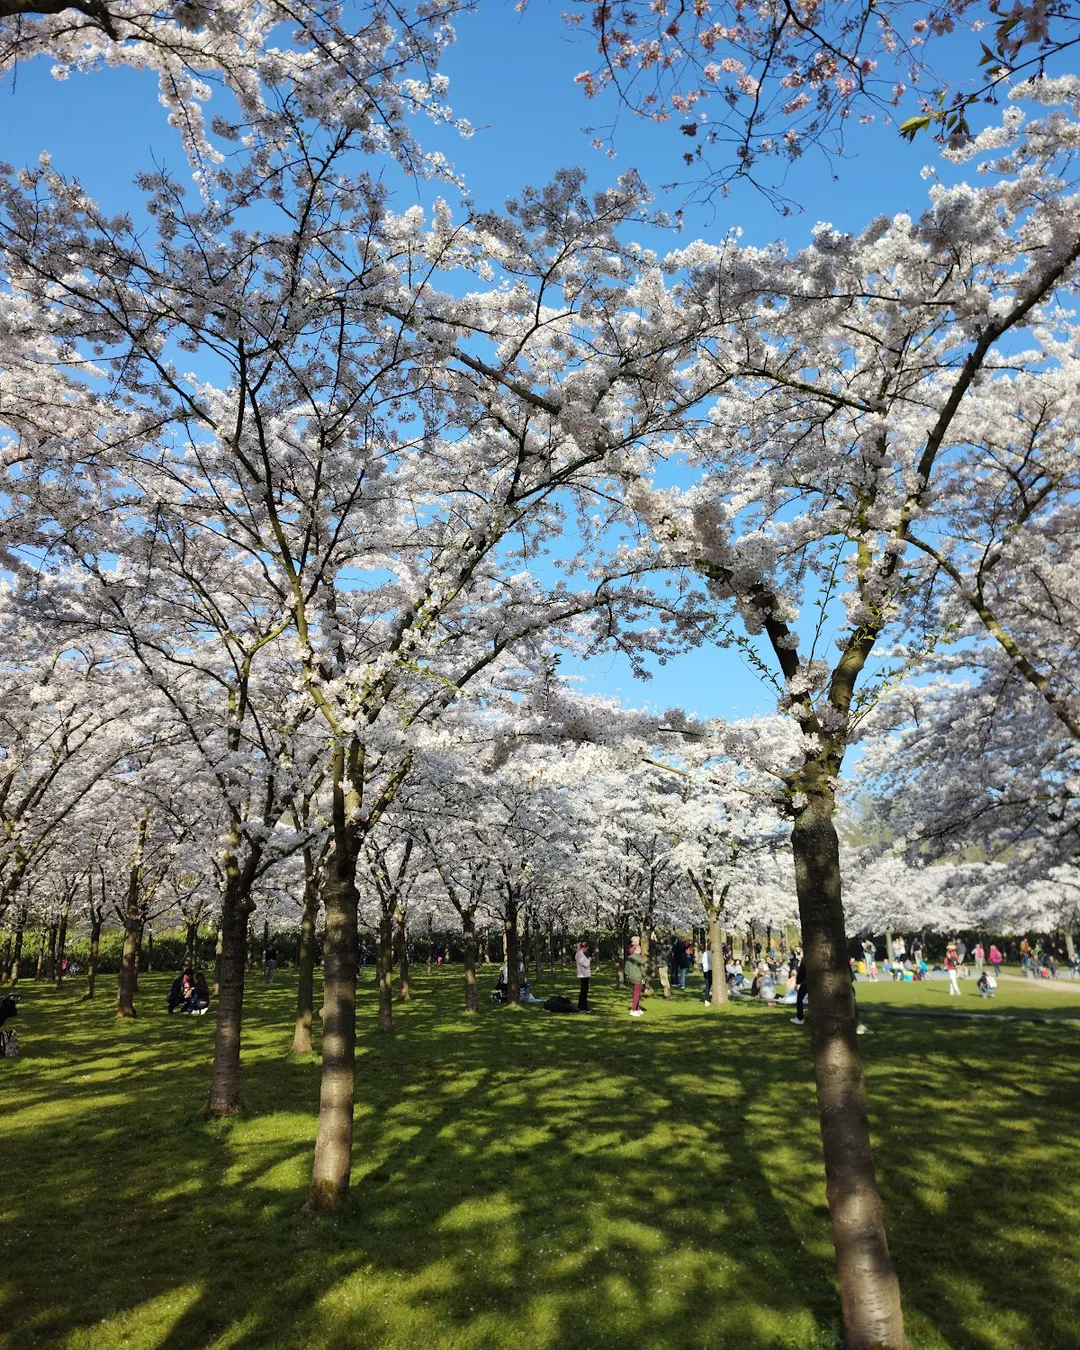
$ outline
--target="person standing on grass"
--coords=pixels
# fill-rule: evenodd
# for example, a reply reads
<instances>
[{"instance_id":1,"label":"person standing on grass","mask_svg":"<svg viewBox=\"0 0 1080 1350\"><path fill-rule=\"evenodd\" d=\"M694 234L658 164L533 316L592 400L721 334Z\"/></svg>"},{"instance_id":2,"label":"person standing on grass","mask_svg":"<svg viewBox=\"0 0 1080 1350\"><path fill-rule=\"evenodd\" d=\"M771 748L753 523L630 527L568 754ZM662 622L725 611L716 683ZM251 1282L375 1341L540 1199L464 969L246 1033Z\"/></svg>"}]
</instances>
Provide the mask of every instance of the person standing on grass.
<instances>
[{"instance_id":1,"label":"person standing on grass","mask_svg":"<svg viewBox=\"0 0 1080 1350\"><path fill-rule=\"evenodd\" d=\"M985 954L981 941L977 941L973 950L973 954L977 975L981 975L983 970Z\"/></svg>"},{"instance_id":2,"label":"person standing on grass","mask_svg":"<svg viewBox=\"0 0 1080 1350\"><path fill-rule=\"evenodd\" d=\"M671 998L670 966L672 961L673 953L671 938L660 939L654 931L651 938L658 975L663 991L663 996L666 1000Z\"/></svg>"},{"instance_id":3,"label":"person standing on grass","mask_svg":"<svg viewBox=\"0 0 1080 1350\"><path fill-rule=\"evenodd\" d=\"M676 935L673 946L674 957L673 972L675 983L681 990L685 989L686 974L688 965L686 940Z\"/></svg>"},{"instance_id":4,"label":"person standing on grass","mask_svg":"<svg viewBox=\"0 0 1080 1350\"><path fill-rule=\"evenodd\" d=\"M950 942L947 947L944 964L949 978L949 995L960 995L961 991L958 982L958 974L960 963L956 943Z\"/></svg>"},{"instance_id":5,"label":"person standing on grass","mask_svg":"<svg viewBox=\"0 0 1080 1350\"><path fill-rule=\"evenodd\" d=\"M1003 956L996 944L992 943L989 950L988 958L990 963L993 968L995 979L999 978L1002 964L1003 964Z\"/></svg>"},{"instance_id":6,"label":"person standing on grass","mask_svg":"<svg viewBox=\"0 0 1080 1350\"><path fill-rule=\"evenodd\" d=\"M643 1015L643 1011L640 1007L641 996L646 972L644 959L641 954L641 947L640 940L636 937L630 941L629 953L625 965L625 978L632 988L632 1002L630 1016L639 1017Z\"/></svg>"},{"instance_id":7,"label":"person standing on grass","mask_svg":"<svg viewBox=\"0 0 1080 1350\"><path fill-rule=\"evenodd\" d=\"M706 945L702 951L703 997L705 1004L709 1003L711 995L712 977L712 964L711 966L712 954L710 950Z\"/></svg>"},{"instance_id":8,"label":"person standing on grass","mask_svg":"<svg viewBox=\"0 0 1080 1350\"><path fill-rule=\"evenodd\" d=\"M273 983L275 976L278 959L278 950L275 944L271 943L266 952L265 957L266 966L264 974L264 983Z\"/></svg>"},{"instance_id":9,"label":"person standing on grass","mask_svg":"<svg viewBox=\"0 0 1080 1350\"><path fill-rule=\"evenodd\" d=\"M867 938L862 945L867 976L873 981L877 980L876 950L872 938Z\"/></svg>"},{"instance_id":10,"label":"person standing on grass","mask_svg":"<svg viewBox=\"0 0 1080 1350\"><path fill-rule=\"evenodd\" d=\"M591 973L591 950L588 942L582 942L577 945L575 961L579 985L578 1012L589 1012L588 998Z\"/></svg>"}]
</instances>

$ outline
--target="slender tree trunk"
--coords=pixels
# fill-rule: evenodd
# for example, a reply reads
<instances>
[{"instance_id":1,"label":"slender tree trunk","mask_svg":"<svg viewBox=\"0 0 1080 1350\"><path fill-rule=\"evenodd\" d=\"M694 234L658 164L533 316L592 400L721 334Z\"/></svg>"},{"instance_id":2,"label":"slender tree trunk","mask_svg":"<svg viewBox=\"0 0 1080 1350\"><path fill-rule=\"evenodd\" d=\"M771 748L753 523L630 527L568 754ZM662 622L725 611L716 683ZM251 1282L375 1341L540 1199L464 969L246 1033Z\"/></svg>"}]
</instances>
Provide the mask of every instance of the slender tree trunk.
<instances>
[{"instance_id":1,"label":"slender tree trunk","mask_svg":"<svg viewBox=\"0 0 1080 1350\"><path fill-rule=\"evenodd\" d=\"M298 977L295 1027L291 1053L298 1055L310 1055L312 1051L312 1031L315 957L315 935L319 898L313 859L308 858L309 851L305 849L305 897L301 920L298 959Z\"/></svg>"},{"instance_id":2,"label":"slender tree trunk","mask_svg":"<svg viewBox=\"0 0 1080 1350\"><path fill-rule=\"evenodd\" d=\"M724 937L719 917L711 916L709 924L709 945L711 956L712 977L710 1003L712 1007L723 1007L728 1001L725 963L723 951Z\"/></svg>"},{"instance_id":3,"label":"slender tree trunk","mask_svg":"<svg viewBox=\"0 0 1080 1350\"><path fill-rule=\"evenodd\" d=\"M90 951L87 974L87 981L83 996L84 1000L94 999L100 947L100 939L102 924L101 919L96 917L91 921L90 940Z\"/></svg>"},{"instance_id":4,"label":"slender tree trunk","mask_svg":"<svg viewBox=\"0 0 1080 1350\"><path fill-rule=\"evenodd\" d=\"M507 970L507 1003L511 1005L520 1005L520 985L518 973L519 947L519 940L517 928L518 918L518 894L514 886L508 886L504 930Z\"/></svg>"},{"instance_id":5,"label":"slender tree trunk","mask_svg":"<svg viewBox=\"0 0 1080 1350\"><path fill-rule=\"evenodd\" d=\"M476 938L474 917L470 914L462 914L463 945L464 951L464 984L465 1012L475 1014L478 1010L478 991L476 979Z\"/></svg>"},{"instance_id":6,"label":"slender tree trunk","mask_svg":"<svg viewBox=\"0 0 1080 1350\"><path fill-rule=\"evenodd\" d=\"M215 957L213 991L213 995L216 999L220 994L222 975L223 942L222 925L219 919L216 936L215 947Z\"/></svg>"},{"instance_id":7,"label":"slender tree trunk","mask_svg":"<svg viewBox=\"0 0 1080 1350\"><path fill-rule=\"evenodd\" d=\"M41 980L44 968L47 939L47 934L46 930L42 930L38 951L35 973L35 981Z\"/></svg>"},{"instance_id":8,"label":"slender tree trunk","mask_svg":"<svg viewBox=\"0 0 1080 1350\"><path fill-rule=\"evenodd\" d=\"M8 933L5 945L3 960L0 964L0 983L5 983L9 977L11 956L14 937L14 933L12 929Z\"/></svg>"},{"instance_id":9,"label":"slender tree trunk","mask_svg":"<svg viewBox=\"0 0 1080 1350\"><path fill-rule=\"evenodd\" d=\"M325 899L323 1027L319 1119L307 1212L332 1212L345 1207L351 1176L355 1076L355 1034L358 943L357 920L358 899L354 879L360 844L354 829L347 824L344 785L344 749L334 748L334 848L328 863Z\"/></svg>"},{"instance_id":10,"label":"slender tree trunk","mask_svg":"<svg viewBox=\"0 0 1080 1350\"><path fill-rule=\"evenodd\" d=\"M146 973L152 973L153 969L153 941L154 937L152 925L146 930Z\"/></svg>"},{"instance_id":11,"label":"slender tree trunk","mask_svg":"<svg viewBox=\"0 0 1080 1350\"><path fill-rule=\"evenodd\" d=\"M245 962L251 906L246 877L234 856L225 860L226 877L219 931L219 967L214 1055L210 1086L204 1113L211 1117L233 1116L240 1110L241 1044L242 1015L246 968Z\"/></svg>"},{"instance_id":12,"label":"slender tree trunk","mask_svg":"<svg viewBox=\"0 0 1080 1350\"><path fill-rule=\"evenodd\" d=\"M380 916L377 944L378 1009L377 1014L377 1030L384 1032L393 1031L393 945L392 916L384 907Z\"/></svg>"},{"instance_id":13,"label":"slender tree trunk","mask_svg":"<svg viewBox=\"0 0 1080 1350\"><path fill-rule=\"evenodd\" d=\"M185 932L184 969L195 968L197 957L198 920L187 922Z\"/></svg>"},{"instance_id":14,"label":"slender tree trunk","mask_svg":"<svg viewBox=\"0 0 1080 1350\"><path fill-rule=\"evenodd\" d=\"M117 1019L124 1019L136 1017L134 999L137 988L137 969L138 955L142 939L142 928L137 916L133 921L125 914L124 938L118 984L117 1009Z\"/></svg>"},{"instance_id":15,"label":"slender tree trunk","mask_svg":"<svg viewBox=\"0 0 1080 1350\"><path fill-rule=\"evenodd\" d=\"M48 934L48 946L43 975L45 980L50 983L54 982L55 978L58 929L58 924L55 922L49 925Z\"/></svg>"},{"instance_id":16,"label":"slender tree trunk","mask_svg":"<svg viewBox=\"0 0 1080 1350\"><path fill-rule=\"evenodd\" d=\"M409 985L409 971L408 938L404 914L400 912L397 920L396 933L400 978L399 997L401 1001L409 1001L411 997Z\"/></svg>"},{"instance_id":17,"label":"slender tree trunk","mask_svg":"<svg viewBox=\"0 0 1080 1350\"><path fill-rule=\"evenodd\" d=\"M816 1082L827 1189L841 1300L846 1350L907 1350L897 1277L890 1258L872 1157L864 1080L856 1049L855 1018L842 904L838 840L833 819L834 795L825 785L813 782L813 765L804 805L795 814L792 839L803 942L808 967L810 1036Z\"/></svg>"},{"instance_id":18,"label":"slender tree trunk","mask_svg":"<svg viewBox=\"0 0 1080 1350\"><path fill-rule=\"evenodd\" d=\"M62 988L64 975L64 962L65 958L68 923L66 906L60 921L57 944L55 963L55 986L58 990Z\"/></svg>"},{"instance_id":19,"label":"slender tree trunk","mask_svg":"<svg viewBox=\"0 0 1080 1350\"><path fill-rule=\"evenodd\" d=\"M10 971L10 983L13 988L19 981L24 936L24 930L29 911L25 908L20 908L17 916L12 961Z\"/></svg>"}]
</instances>

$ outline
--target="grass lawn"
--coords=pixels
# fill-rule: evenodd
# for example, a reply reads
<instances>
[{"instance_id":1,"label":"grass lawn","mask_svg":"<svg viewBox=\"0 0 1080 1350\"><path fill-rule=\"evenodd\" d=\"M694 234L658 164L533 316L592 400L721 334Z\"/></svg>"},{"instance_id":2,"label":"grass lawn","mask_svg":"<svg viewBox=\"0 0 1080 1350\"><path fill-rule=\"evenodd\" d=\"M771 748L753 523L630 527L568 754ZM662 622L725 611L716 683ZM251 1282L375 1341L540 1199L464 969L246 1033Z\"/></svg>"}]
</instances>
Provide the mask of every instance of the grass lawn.
<instances>
[{"instance_id":1,"label":"grass lawn","mask_svg":"<svg viewBox=\"0 0 1080 1350\"><path fill-rule=\"evenodd\" d=\"M318 1066L288 1061L294 982L252 985L245 1026L244 1114L233 1122L202 1122L214 1021L164 1015L165 976L143 978L136 1023L114 1022L108 979L95 1005L28 984L18 1023L24 1057L0 1063L0 1350L53 1345L67 1350L340 1347L565 1350L628 1346L672 1350L811 1350L836 1345L837 1304L806 1033L789 1025L790 1010L741 1005L714 1015L688 993L630 1020L625 998L600 987L593 1018L484 1007L472 1022L460 1012L460 972L419 973L392 1037L375 1034L373 978L363 983L353 1206L345 1217L308 1226L295 1221L308 1181L318 1087ZM858 987L876 1034L863 1039L879 1175L913 1343L920 1350L1075 1349L1080 1342L1080 1150L1076 1149L1080 1026L887 1016L885 1005L979 1005L979 998L883 983ZM1080 1017L1080 989L1053 994L1005 981L991 1012L1036 1008Z\"/></svg>"}]
</instances>

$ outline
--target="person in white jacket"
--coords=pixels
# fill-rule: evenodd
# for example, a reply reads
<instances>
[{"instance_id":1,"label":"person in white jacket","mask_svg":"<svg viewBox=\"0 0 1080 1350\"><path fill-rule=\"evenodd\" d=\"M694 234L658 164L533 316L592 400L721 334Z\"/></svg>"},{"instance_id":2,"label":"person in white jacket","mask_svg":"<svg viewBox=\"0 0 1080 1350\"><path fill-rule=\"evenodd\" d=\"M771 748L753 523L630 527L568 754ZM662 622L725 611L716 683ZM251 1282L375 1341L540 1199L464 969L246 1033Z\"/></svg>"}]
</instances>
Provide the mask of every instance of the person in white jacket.
<instances>
[{"instance_id":1,"label":"person in white jacket","mask_svg":"<svg viewBox=\"0 0 1080 1350\"><path fill-rule=\"evenodd\" d=\"M579 985L578 1012L589 1012L588 996L591 973L591 948L587 942L582 942L577 945L575 961Z\"/></svg>"}]
</instances>

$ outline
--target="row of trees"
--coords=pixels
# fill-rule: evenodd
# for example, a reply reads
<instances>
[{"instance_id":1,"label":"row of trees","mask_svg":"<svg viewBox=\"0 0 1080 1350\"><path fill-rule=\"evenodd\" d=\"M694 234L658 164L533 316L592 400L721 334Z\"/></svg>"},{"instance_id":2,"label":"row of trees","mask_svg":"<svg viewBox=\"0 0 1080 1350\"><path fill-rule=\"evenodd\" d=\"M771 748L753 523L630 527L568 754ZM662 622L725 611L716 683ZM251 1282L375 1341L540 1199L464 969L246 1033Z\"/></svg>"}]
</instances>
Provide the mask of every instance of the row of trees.
<instances>
[{"instance_id":1,"label":"row of trees","mask_svg":"<svg viewBox=\"0 0 1080 1350\"><path fill-rule=\"evenodd\" d=\"M196 174L197 197L163 168L143 175L139 208L111 214L48 160L0 176L0 410L5 468L5 770L0 906L19 915L36 888L51 901L77 882L91 927L119 902L125 940L119 1011L132 1011L140 935L157 905L212 905L219 926L220 996L208 1111L239 1108L244 964L252 913L301 895L308 945L322 903L324 986L320 1114L309 1205L317 1211L344 1204L351 1165L358 912L365 895L378 905L385 982L394 923L418 886L444 896L467 936L483 904L499 906L514 972L518 935L558 904L599 905L614 930L702 914L716 938L733 921L786 922L792 870L814 1009L811 1038L846 1335L853 1348L906 1343L874 1175L849 980L837 816L848 748L871 737L860 775L874 829L919 862L973 850L1027 889L1073 865L1076 821L1075 559L1077 332L1069 304L1080 256L1074 163L1080 82L1044 79L1017 90L1002 122L949 153L983 175L980 185L935 183L924 215L875 221L855 237L821 226L802 252L700 241L661 257L628 238L649 219L649 196L633 174L593 196L573 170L501 212L393 209L380 159L424 169L409 112L446 117L436 65L450 11L395 18L376 6L352 29L333 6L306 8L287 42L273 46L283 10L242 4L145 16L120 3L79 19L0 8L0 52L48 51L71 67L136 56L157 68ZM639 669L704 640L739 649L777 689L778 719L724 728L574 698L555 674L560 655L617 648ZM228 86L235 115L203 124L204 76Z\"/></svg>"}]
</instances>

